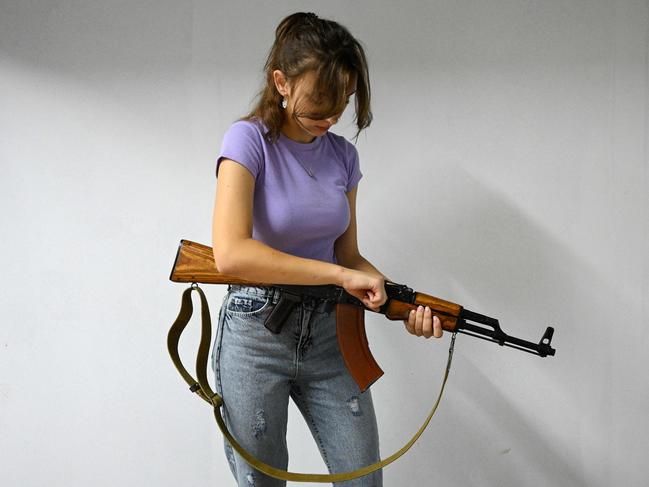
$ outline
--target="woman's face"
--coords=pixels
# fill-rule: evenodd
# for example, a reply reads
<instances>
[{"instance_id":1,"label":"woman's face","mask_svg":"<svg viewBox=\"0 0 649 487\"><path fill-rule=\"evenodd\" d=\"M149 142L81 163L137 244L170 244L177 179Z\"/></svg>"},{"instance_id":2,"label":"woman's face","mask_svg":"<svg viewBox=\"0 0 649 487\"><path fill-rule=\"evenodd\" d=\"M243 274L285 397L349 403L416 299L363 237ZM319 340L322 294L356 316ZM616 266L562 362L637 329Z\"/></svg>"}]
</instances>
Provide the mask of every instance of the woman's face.
<instances>
[{"instance_id":1,"label":"woman's face","mask_svg":"<svg viewBox=\"0 0 649 487\"><path fill-rule=\"evenodd\" d=\"M309 100L315 80L315 75L313 71L309 71L304 76L293 88L288 84L279 82L278 90L283 93L288 102L286 109L287 123L291 126L291 121L295 120L301 129L312 136L323 136L329 129L333 125L338 121L343 112L334 115L327 118L312 118L300 115L294 118L296 100L300 100L299 112L306 114L319 111L319 107ZM354 72L350 77L346 94L348 98L347 103L349 103L349 98L356 90L357 77ZM280 82L284 75L280 75ZM276 71L278 74L282 71Z\"/></svg>"}]
</instances>

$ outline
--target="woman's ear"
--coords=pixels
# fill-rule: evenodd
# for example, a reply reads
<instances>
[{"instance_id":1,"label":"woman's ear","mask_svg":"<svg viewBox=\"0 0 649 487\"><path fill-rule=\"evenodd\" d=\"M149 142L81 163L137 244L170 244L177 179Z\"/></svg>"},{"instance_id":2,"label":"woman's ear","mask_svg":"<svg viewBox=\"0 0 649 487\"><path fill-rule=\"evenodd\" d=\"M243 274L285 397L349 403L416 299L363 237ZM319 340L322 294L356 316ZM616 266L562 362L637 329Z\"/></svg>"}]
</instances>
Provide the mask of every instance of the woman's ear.
<instances>
[{"instance_id":1,"label":"woman's ear","mask_svg":"<svg viewBox=\"0 0 649 487\"><path fill-rule=\"evenodd\" d=\"M283 96L287 96L289 93L289 87L286 78L284 74L281 70L274 70L272 74L273 74L274 82L277 89L279 93Z\"/></svg>"}]
</instances>

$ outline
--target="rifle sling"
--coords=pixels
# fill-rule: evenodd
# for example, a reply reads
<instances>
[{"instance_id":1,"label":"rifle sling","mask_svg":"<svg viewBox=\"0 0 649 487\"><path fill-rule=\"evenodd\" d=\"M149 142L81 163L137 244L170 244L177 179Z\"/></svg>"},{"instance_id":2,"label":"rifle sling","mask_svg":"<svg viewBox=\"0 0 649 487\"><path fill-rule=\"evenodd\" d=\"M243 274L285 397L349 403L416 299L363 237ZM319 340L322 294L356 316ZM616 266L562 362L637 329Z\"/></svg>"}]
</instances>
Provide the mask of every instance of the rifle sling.
<instances>
[{"instance_id":1,"label":"rifle sling","mask_svg":"<svg viewBox=\"0 0 649 487\"><path fill-rule=\"evenodd\" d=\"M390 456L371 465L347 472L328 474L314 474L291 472L273 467L257 459L243 448L229 432L222 417L220 409L223 404L222 398L210 388L207 377L208 357L211 344L211 322L207 300L201 288L195 282L183 292L180 311L168 334L167 341L168 351L175 366L192 391L197 393L199 397L213 406L215 419L223 435L233 447L251 466L269 476L283 480L301 482L340 482L364 476L388 465L407 452L425 430L436 411L441 399L450 370L456 333L452 335L447 363L439 394L430 412L422 425L412 438L399 450ZM197 379L193 378L184 367L179 357L178 346L181 335L191 318L193 311L191 295L191 290L197 290L201 301L201 336L196 361L196 371Z\"/></svg>"}]
</instances>

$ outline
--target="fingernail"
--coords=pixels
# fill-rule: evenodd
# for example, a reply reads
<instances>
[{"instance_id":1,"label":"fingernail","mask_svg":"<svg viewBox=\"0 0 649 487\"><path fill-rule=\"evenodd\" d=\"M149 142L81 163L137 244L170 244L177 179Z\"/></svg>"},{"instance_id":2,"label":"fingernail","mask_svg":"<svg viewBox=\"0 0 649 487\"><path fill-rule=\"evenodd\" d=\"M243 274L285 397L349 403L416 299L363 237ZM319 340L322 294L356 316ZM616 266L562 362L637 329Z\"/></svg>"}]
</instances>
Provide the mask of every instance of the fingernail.
<instances>
[{"instance_id":1,"label":"fingernail","mask_svg":"<svg viewBox=\"0 0 649 487\"><path fill-rule=\"evenodd\" d=\"M418 308L418 310L423 310L423 306L421 305L419 305Z\"/></svg>"}]
</instances>

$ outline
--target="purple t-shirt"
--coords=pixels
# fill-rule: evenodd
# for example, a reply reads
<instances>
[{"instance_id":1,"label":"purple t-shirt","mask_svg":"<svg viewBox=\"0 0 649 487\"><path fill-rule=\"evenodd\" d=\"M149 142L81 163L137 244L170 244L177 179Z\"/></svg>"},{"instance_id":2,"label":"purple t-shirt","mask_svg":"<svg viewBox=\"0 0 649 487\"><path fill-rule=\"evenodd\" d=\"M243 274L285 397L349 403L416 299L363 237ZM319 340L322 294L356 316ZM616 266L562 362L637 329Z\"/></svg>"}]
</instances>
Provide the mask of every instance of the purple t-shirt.
<instances>
[{"instance_id":1,"label":"purple t-shirt","mask_svg":"<svg viewBox=\"0 0 649 487\"><path fill-rule=\"evenodd\" d=\"M216 176L222 157L234 160L248 169L255 179L253 211L253 238L283 252L302 257L337 263L334 251L334 242L347 228L350 222L350 210L346 194L357 185L362 176L359 166L358 153L354 145L342 136L329 132L309 143L300 143L289 138L282 133L277 141L271 144L263 137L267 130L261 120L255 119L251 121L235 121L224 134L216 168ZM305 167L311 170L313 179L308 173Z\"/></svg>"}]
</instances>

